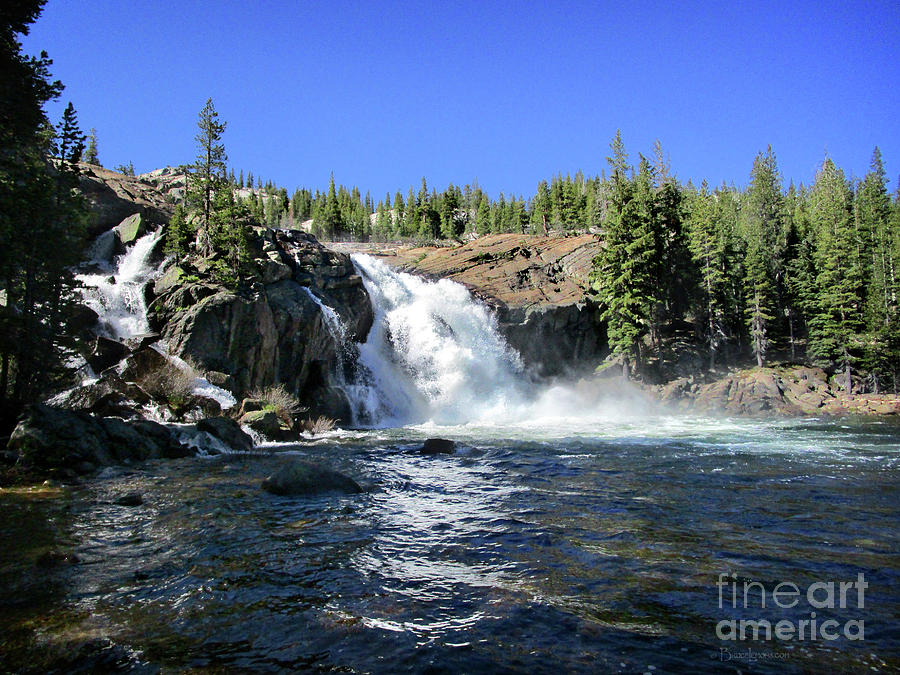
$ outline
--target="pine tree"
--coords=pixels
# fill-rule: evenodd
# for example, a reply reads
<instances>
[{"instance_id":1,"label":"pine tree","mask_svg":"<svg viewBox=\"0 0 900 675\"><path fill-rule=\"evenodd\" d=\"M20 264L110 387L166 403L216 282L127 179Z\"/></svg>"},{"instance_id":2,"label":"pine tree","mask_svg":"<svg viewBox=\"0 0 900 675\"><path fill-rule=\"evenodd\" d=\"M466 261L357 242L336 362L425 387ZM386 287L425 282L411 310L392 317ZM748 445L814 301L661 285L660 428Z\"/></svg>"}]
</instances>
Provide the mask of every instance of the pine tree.
<instances>
[{"instance_id":1,"label":"pine tree","mask_svg":"<svg viewBox=\"0 0 900 675\"><path fill-rule=\"evenodd\" d=\"M543 180L538 184L537 193L534 202L533 217L541 226L544 235L549 234L549 225L552 215L552 204L550 190L547 181Z\"/></svg>"},{"instance_id":2,"label":"pine tree","mask_svg":"<svg viewBox=\"0 0 900 675\"><path fill-rule=\"evenodd\" d=\"M237 287L249 261L250 209L244 202L235 200L232 189L220 189L215 194L210 223L210 242L213 252L219 256L213 268L216 278L227 287L232 288Z\"/></svg>"},{"instance_id":3,"label":"pine tree","mask_svg":"<svg viewBox=\"0 0 900 675\"><path fill-rule=\"evenodd\" d=\"M641 205L635 200L636 185L627 177L630 170L620 130L611 143L612 156L607 158L611 171L610 207L604 225L603 246L594 260L591 275L592 286L605 308L602 315L607 323L608 342L614 354L621 356L623 363L623 377L628 380L633 366L639 370L641 364L640 338L647 330L648 298L644 295L649 284L648 271L650 260L647 253L651 250Z\"/></svg>"},{"instance_id":4,"label":"pine tree","mask_svg":"<svg viewBox=\"0 0 900 675\"><path fill-rule=\"evenodd\" d=\"M322 209L316 216L314 226L316 229L316 235L327 240L332 240L344 230L340 207L337 196L333 174L331 174L327 195Z\"/></svg>"},{"instance_id":5,"label":"pine tree","mask_svg":"<svg viewBox=\"0 0 900 675\"><path fill-rule=\"evenodd\" d=\"M480 201L476 218L476 231L478 235L485 235L491 232L492 218L490 203L486 193L484 193Z\"/></svg>"},{"instance_id":6,"label":"pine tree","mask_svg":"<svg viewBox=\"0 0 900 675\"><path fill-rule=\"evenodd\" d=\"M895 236L891 229L891 203L886 187L887 181L880 150L876 146L869 170L859 187L854 204L854 211L858 239L862 238L869 255L864 269L867 301L865 316L868 335L866 341L866 361L872 372L872 383L876 392L881 389L881 379L889 375L892 383L896 378L897 364L900 358L896 348L898 327L897 317L896 288L893 271L895 267Z\"/></svg>"},{"instance_id":7,"label":"pine tree","mask_svg":"<svg viewBox=\"0 0 900 675\"><path fill-rule=\"evenodd\" d=\"M716 360L723 343L727 338L727 328L726 311L728 291L728 280L726 272L728 268L727 241L723 225L720 221L716 196L710 193L704 180L699 193L694 194L690 202L690 212L689 225L691 253L698 270L701 298L701 315L705 320L705 335L709 352L709 367L712 371L716 366Z\"/></svg>"},{"instance_id":8,"label":"pine tree","mask_svg":"<svg viewBox=\"0 0 900 675\"><path fill-rule=\"evenodd\" d=\"M809 320L810 331L808 351L815 361L824 366L838 365L844 372L844 386L848 392L852 390L851 368L855 359L851 352L862 321L861 302L862 284L855 255L857 247L856 235L851 212L851 192L842 171L836 167L831 159L827 158L818 173L810 195L811 222L816 234L815 266L817 270L816 285L816 305Z\"/></svg>"},{"instance_id":9,"label":"pine tree","mask_svg":"<svg viewBox=\"0 0 900 675\"><path fill-rule=\"evenodd\" d=\"M212 246L209 233L209 227L215 193L226 185L226 165L227 157L221 140L227 124L220 122L211 98L209 98L198 116L198 132L195 138L198 145L198 154L189 181L191 196L199 204L200 218L199 226L202 240L202 249L205 254L211 252Z\"/></svg>"},{"instance_id":10,"label":"pine tree","mask_svg":"<svg viewBox=\"0 0 900 675\"><path fill-rule=\"evenodd\" d=\"M194 239L195 233L194 228L190 224L183 204L177 204L175 208L166 231L166 251L174 255L180 260L190 252L190 245Z\"/></svg>"},{"instance_id":11,"label":"pine tree","mask_svg":"<svg viewBox=\"0 0 900 675\"><path fill-rule=\"evenodd\" d=\"M440 219L441 236L446 239L456 239L461 235L464 229L461 222L457 219L457 214L460 204L459 195L451 183L441 200Z\"/></svg>"},{"instance_id":12,"label":"pine tree","mask_svg":"<svg viewBox=\"0 0 900 675\"><path fill-rule=\"evenodd\" d=\"M126 176L135 176L135 172L134 167L131 160L127 165L122 164L115 167L116 171Z\"/></svg>"},{"instance_id":13,"label":"pine tree","mask_svg":"<svg viewBox=\"0 0 900 675\"><path fill-rule=\"evenodd\" d=\"M502 191L492 211L490 233L502 233L508 231L506 225L507 206L504 193Z\"/></svg>"},{"instance_id":14,"label":"pine tree","mask_svg":"<svg viewBox=\"0 0 900 675\"><path fill-rule=\"evenodd\" d=\"M780 186L781 179L778 172L774 153L770 145L765 154L759 153L754 161L744 212L744 230L747 247L745 261L745 284L747 292L747 304L745 313L751 341L751 347L759 367L763 366L772 336L770 325L775 316L778 295L776 281L780 273L780 260L778 256L778 238L782 229L784 213L784 202Z\"/></svg>"},{"instance_id":15,"label":"pine tree","mask_svg":"<svg viewBox=\"0 0 900 675\"><path fill-rule=\"evenodd\" d=\"M85 163L97 166L101 166L98 156L96 129L91 127L88 138L88 144L84 154L84 161Z\"/></svg>"},{"instance_id":16,"label":"pine tree","mask_svg":"<svg viewBox=\"0 0 900 675\"><path fill-rule=\"evenodd\" d=\"M0 308L0 415L7 430L24 404L42 398L58 376L67 370L64 357L71 354L72 340L66 329L66 317L77 304L72 266L77 263L83 242L85 205L74 189L78 184L77 163L83 150L83 136L78 129L74 108L68 107L57 133L50 124L42 106L59 95L62 85L49 79L50 60L44 52L38 58L23 56L18 38L40 14L43 2L17 2L5 7L0 23L0 70L3 74L4 110L0 117L0 245L0 285L5 299Z\"/></svg>"},{"instance_id":17,"label":"pine tree","mask_svg":"<svg viewBox=\"0 0 900 675\"><path fill-rule=\"evenodd\" d=\"M401 226L401 236L406 237L413 237L417 232L419 220L419 206L416 200L416 195L411 185L410 187L405 205L404 214Z\"/></svg>"}]
</instances>

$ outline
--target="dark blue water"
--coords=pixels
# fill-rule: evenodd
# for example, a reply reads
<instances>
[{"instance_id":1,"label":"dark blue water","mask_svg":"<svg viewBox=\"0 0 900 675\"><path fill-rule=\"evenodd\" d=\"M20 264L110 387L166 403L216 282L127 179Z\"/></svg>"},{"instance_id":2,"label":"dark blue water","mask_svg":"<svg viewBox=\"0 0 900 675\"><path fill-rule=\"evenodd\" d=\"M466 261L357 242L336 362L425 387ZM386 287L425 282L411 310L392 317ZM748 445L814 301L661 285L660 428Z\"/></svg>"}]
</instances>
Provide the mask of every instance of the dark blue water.
<instances>
[{"instance_id":1,"label":"dark blue water","mask_svg":"<svg viewBox=\"0 0 900 675\"><path fill-rule=\"evenodd\" d=\"M123 667L146 671L247 672L307 671L392 672L896 672L900 663L900 429L892 425L803 422L669 422L638 424L533 440L504 440L501 430L455 429L463 444L453 456L424 457L414 452L416 438L434 430L410 429L345 435L307 446L283 447L271 458L224 457L165 462L93 482L73 497L71 532L79 556L60 606L78 614L77 630L110 639L131 655ZM348 473L368 489L361 495L282 499L260 491L258 482L281 462L286 451ZM762 619L797 626L812 613L840 633L837 638L752 640L719 640L720 621ZM846 607L815 609L807 602L806 590L816 582L858 582L860 574L867 584L861 608L855 587L846 591ZM794 584L803 595L792 609L773 606L771 593L780 582ZM720 580L751 584L747 602L731 603L731 586L716 587ZM130 508L111 503L118 494L137 490L146 504ZM850 621L863 622L864 640L851 640L841 631Z\"/></svg>"}]
</instances>

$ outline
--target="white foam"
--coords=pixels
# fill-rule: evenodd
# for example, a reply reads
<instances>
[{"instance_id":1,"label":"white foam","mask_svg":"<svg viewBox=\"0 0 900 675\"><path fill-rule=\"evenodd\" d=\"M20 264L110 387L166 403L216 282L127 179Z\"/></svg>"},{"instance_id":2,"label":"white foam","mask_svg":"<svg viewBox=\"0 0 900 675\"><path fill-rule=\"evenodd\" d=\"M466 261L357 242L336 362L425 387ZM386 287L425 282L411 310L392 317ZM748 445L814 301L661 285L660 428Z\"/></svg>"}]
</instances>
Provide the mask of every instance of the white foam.
<instances>
[{"instance_id":1,"label":"white foam","mask_svg":"<svg viewBox=\"0 0 900 675\"><path fill-rule=\"evenodd\" d=\"M149 264L150 255L163 233L162 227L141 237L121 256L117 258L114 272L76 275L82 285L82 293L86 304L99 315L102 330L108 337L119 340L135 335L148 332L147 310L143 295L143 286L158 272L158 267Z\"/></svg>"}]
</instances>

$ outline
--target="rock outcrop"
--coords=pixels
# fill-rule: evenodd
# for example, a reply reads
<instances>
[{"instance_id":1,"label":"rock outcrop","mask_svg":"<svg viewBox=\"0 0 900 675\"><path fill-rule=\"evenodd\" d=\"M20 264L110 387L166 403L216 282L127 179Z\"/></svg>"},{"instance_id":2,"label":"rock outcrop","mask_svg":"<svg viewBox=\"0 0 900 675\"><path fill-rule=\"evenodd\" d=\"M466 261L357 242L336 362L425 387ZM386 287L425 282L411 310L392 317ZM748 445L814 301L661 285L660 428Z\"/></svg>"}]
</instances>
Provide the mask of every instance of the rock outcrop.
<instances>
[{"instance_id":1,"label":"rock outcrop","mask_svg":"<svg viewBox=\"0 0 900 675\"><path fill-rule=\"evenodd\" d=\"M389 247L369 249L365 251L400 269L431 277L448 278L467 286L474 294L495 308L501 329L510 345L519 351L525 364L537 375L543 377L560 375L569 371L593 369L608 352L605 327L598 305L589 298L589 276L593 260L599 249L597 238L592 235L573 237L550 237L513 234L500 234L481 237L457 247Z\"/></svg>"},{"instance_id":2,"label":"rock outcrop","mask_svg":"<svg viewBox=\"0 0 900 675\"><path fill-rule=\"evenodd\" d=\"M334 374L342 367L343 341L364 341L374 319L369 298L347 255L327 250L312 237L301 232L256 228L251 246L255 275L236 292L214 282L201 260L192 268L171 266L148 292L150 325L165 339L172 352L197 364L203 371L216 373L239 398L256 389L280 383L314 412L349 421L350 413L346 399L332 386ZM339 318L340 328L332 319Z\"/></svg>"},{"instance_id":3,"label":"rock outcrop","mask_svg":"<svg viewBox=\"0 0 900 675\"><path fill-rule=\"evenodd\" d=\"M853 394L845 391L820 368L804 366L741 369L709 382L696 381L691 377L683 377L656 388L659 398L668 405L677 409L745 416L798 415L900 415L900 398L895 395Z\"/></svg>"},{"instance_id":4,"label":"rock outcrop","mask_svg":"<svg viewBox=\"0 0 900 675\"><path fill-rule=\"evenodd\" d=\"M129 176L94 165L81 164L80 189L87 202L90 212L89 233L95 236L116 226L129 217L138 214L147 221L158 225L169 221L180 194L172 191L162 178L166 177L183 185L185 177L173 169L166 169L139 176Z\"/></svg>"},{"instance_id":5,"label":"rock outcrop","mask_svg":"<svg viewBox=\"0 0 900 675\"><path fill-rule=\"evenodd\" d=\"M63 410L44 405L34 405L29 407L8 441L8 449L18 454L18 461L25 469L40 472L61 472L87 475L106 465L166 457L183 457L192 453L182 445L175 434L169 428L148 420L126 422L117 418L101 418L79 411Z\"/></svg>"}]
</instances>

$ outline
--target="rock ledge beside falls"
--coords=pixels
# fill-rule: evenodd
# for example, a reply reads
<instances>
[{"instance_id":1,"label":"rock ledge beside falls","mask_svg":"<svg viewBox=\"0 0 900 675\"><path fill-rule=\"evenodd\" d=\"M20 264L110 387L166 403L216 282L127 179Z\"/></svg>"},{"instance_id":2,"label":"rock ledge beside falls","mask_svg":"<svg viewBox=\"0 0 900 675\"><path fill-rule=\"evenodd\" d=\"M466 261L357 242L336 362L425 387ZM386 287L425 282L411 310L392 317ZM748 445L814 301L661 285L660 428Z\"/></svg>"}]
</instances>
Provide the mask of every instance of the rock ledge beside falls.
<instances>
[{"instance_id":1,"label":"rock ledge beside falls","mask_svg":"<svg viewBox=\"0 0 900 675\"><path fill-rule=\"evenodd\" d=\"M9 439L7 450L15 457L21 469L39 475L59 475L71 477L91 474L103 467L162 458L179 458L196 454L197 448L184 443L185 428L174 428L148 420L124 420L113 417L98 417L82 411L60 409L41 404L28 407ZM233 420L218 418L199 423L199 430L210 434L223 446L236 451L252 448L252 442Z\"/></svg>"}]
</instances>

